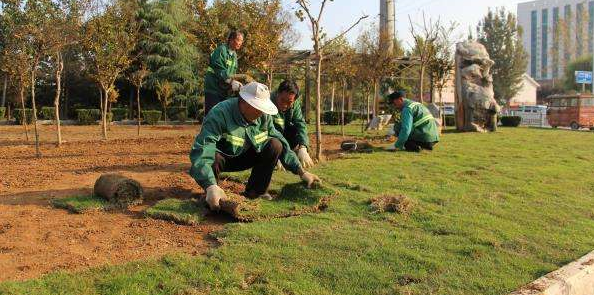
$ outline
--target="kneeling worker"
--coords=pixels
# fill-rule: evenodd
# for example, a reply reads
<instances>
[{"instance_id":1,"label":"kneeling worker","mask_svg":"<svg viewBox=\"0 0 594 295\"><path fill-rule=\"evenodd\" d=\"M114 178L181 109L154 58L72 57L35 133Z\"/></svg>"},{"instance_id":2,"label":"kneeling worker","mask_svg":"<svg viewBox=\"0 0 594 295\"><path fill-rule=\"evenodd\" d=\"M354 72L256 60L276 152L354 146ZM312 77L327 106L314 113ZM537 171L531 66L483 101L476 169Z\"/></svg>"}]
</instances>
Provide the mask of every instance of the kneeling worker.
<instances>
[{"instance_id":1,"label":"kneeling worker","mask_svg":"<svg viewBox=\"0 0 594 295\"><path fill-rule=\"evenodd\" d=\"M401 111L401 117L400 124L395 124L395 133L398 137L397 141L394 146L390 146L387 150L404 150L414 152L419 152L423 149L428 150L433 150L434 145L439 141L439 134L435 119L426 107L422 104L405 98L405 92L401 91L397 91L388 96L389 102L397 109Z\"/></svg>"},{"instance_id":2,"label":"kneeling worker","mask_svg":"<svg viewBox=\"0 0 594 295\"><path fill-rule=\"evenodd\" d=\"M291 80L285 80L278 86L277 91L271 94L271 99L278 109L278 114L273 116L275 128L281 132L291 148L295 151L303 167L308 168L313 166L314 164L308 152L309 141L307 133L307 125L303 116L301 108L301 100L298 99L299 95L299 89L296 83Z\"/></svg>"},{"instance_id":3,"label":"kneeling worker","mask_svg":"<svg viewBox=\"0 0 594 295\"><path fill-rule=\"evenodd\" d=\"M277 114L278 110L270 99L270 93L266 85L254 82L241 87L238 98L231 98L220 103L213 108L206 117L200 133L196 138L190 154L191 163L190 174L206 192L206 201L212 210L219 210L219 201L226 198L225 192L216 184L221 172L252 169L244 194L248 198L271 198L267 192L273 172L278 160L293 173L300 176L303 181L310 187L316 182L320 182L319 178L303 169L295 153L290 149L289 145L280 132L274 128L272 115Z\"/></svg>"}]
</instances>

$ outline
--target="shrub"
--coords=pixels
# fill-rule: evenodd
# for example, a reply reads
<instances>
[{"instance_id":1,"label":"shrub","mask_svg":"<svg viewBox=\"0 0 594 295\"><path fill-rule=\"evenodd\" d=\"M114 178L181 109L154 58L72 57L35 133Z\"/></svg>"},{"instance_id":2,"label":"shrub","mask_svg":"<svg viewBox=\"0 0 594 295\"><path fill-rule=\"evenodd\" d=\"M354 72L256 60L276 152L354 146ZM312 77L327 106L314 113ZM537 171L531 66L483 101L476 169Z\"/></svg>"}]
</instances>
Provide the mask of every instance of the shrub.
<instances>
[{"instance_id":1,"label":"shrub","mask_svg":"<svg viewBox=\"0 0 594 295\"><path fill-rule=\"evenodd\" d=\"M76 112L77 116L77 120L80 125L92 125L96 123L96 121L100 120L101 116L101 111L98 109L77 109Z\"/></svg>"},{"instance_id":2,"label":"shrub","mask_svg":"<svg viewBox=\"0 0 594 295\"><path fill-rule=\"evenodd\" d=\"M162 112L158 110L144 110L146 111L142 111L142 117L145 123L151 125L156 125L159 120L160 120Z\"/></svg>"},{"instance_id":3,"label":"shrub","mask_svg":"<svg viewBox=\"0 0 594 295\"><path fill-rule=\"evenodd\" d=\"M168 119L175 121L185 122L187 119L188 115L188 111L186 107L179 107L176 106L168 108L167 112L168 116Z\"/></svg>"},{"instance_id":4,"label":"shrub","mask_svg":"<svg viewBox=\"0 0 594 295\"><path fill-rule=\"evenodd\" d=\"M0 120L4 118L6 114L6 107L0 107Z\"/></svg>"},{"instance_id":5,"label":"shrub","mask_svg":"<svg viewBox=\"0 0 594 295\"><path fill-rule=\"evenodd\" d=\"M18 124L23 124L23 109L15 109L13 113L13 116L15 120ZM25 109L26 118L26 122L27 124L31 124L33 121L33 110L31 109Z\"/></svg>"},{"instance_id":6,"label":"shrub","mask_svg":"<svg viewBox=\"0 0 594 295\"><path fill-rule=\"evenodd\" d=\"M518 127L520 124L522 120L521 117L517 116L502 116L501 119L502 126L511 127Z\"/></svg>"},{"instance_id":7,"label":"shrub","mask_svg":"<svg viewBox=\"0 0 594 295\"><path fill-rule=\"evenodd\" d=\"M42 107L40 111L40 117L45 120L55 120L55 107Z\"/></svg>"},{"instance_id":8,"label":"shrub","mask_svg":"<svg viewBox=\"0 0 594 295\"><path fill-rule=\"evenodd\" d=\"M323 113L323 120L325 124L332 125L340 125L341 121L341 112L339 111L328 111ZM344 115L344 121L345 125L350 123L354 120L355 120L356 116L354 113L350 112L345 112Z\"/></svg>"},{"instance_id":9,"label":"shrub","mask_svg":"<svg viewBox=\"0 0 594 295\"><path fill-rule=\"evenodd\" d=\"M445 121L445 125L448 126L455 126L456 124L455 115L445 115L444 117Z\"/></svg>"},{"instance_id":10,"label":"shrub","mask_svg":"<svg viewBox=\"0 0 594 295\"><path fill-rule=\"evenodd\" d=\"M113 120L116 121L120 121L124 120L128 118L129 110L126 108L113 108L112 107L111 112L113 115Z\"/></svg>"}]
</instances>

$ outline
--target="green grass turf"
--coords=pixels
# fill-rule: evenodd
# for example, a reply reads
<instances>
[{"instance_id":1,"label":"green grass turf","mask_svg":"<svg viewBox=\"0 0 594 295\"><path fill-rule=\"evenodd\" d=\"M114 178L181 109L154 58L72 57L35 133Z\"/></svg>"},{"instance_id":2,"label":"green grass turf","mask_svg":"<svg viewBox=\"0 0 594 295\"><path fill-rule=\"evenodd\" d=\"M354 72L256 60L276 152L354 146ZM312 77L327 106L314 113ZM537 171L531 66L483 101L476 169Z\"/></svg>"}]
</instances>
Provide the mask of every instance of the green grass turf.
<instances>
[{"instance_id":1,"label":"green grass turf","mask_svg":"<svg viewBox=\"0 0 594 295\"><path fill-rule=\"evenodd\" d=\"M276 218L296 216L308 213L313 213L325 208L330 200L336 197L338 192L326 186L319 186L313 189L308 189L301 183L292 183L284 186L277 197L272 200L264 200L259 198L254 200L246 200L239 207L234 217L241 221L255 221Z\"/></svg>"},{"instance_id":2,"label":"green grass turf","mask_svg":"<svg viewBox=\"0 0 594 295\"><path fill-rule=\"evenodd\" d=\"M505 294L591 251L594 245L594 133L520 128L501 128L499 132L491 134L453 133L444 134L435 151L417 154L380 152L352 155L347 158L323 163L312 169L329 185L341 192L322 213L242 224L229 224L215 236L223 243L204 256L171 255L158 259L92 269L76 273L56 273L25 282L5 282L0 285L1 294ZM416 204L410 214L374 213L369 204L370 199L384 194L406 195ZM286 173L275 173L273 188L279 190L286 184L298 181L297 177ZM356 185L365 186L365 190L350 189Z\"/></svg>"},{"instance_id":3,"label":"green grass turf","mask_svg":"<svg viewBox=\"0 0 594 295\"><path fill-rule=\"evenodd\" d=\"M62 209L66 209L72 213L82 214L87 212L94 211L105 210L109 208L109 202L101 198L90 195L86 196L78 196L56 199L52 200L51 203L54 207Z\"/></svg>"},{"instance_id":4,"label":"green grass turf","mask_svg":"<svg viewBox=\"0 0 594 295\"><path fill-rule=\"evenodd\" d=\"M178 224L191 225L196 225L203 221L207 212L204 206L198 204L196 200L163 199L145 211L145 216L152 218L172 221Z\"/></svg>"}]
</instances>

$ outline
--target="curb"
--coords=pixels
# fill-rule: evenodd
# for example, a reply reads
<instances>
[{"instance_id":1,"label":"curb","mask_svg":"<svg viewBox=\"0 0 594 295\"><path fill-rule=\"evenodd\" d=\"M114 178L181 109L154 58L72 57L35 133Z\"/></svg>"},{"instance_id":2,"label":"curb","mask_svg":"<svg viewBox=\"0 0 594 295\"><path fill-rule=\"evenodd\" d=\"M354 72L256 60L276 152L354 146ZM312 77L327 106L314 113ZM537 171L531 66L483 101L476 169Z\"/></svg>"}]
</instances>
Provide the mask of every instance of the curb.
<instances>
[{"instance_id":1,"label":"curb","mask_svg":"<svg viewBox=\"0 0 594 295\"><path fill-rule=\"evenodd\" d=\"M525 286L519 290L509 295L590 295L594 294L594 250L585 256L555 271L548 274Z\"/></svg>"}]
</instances>

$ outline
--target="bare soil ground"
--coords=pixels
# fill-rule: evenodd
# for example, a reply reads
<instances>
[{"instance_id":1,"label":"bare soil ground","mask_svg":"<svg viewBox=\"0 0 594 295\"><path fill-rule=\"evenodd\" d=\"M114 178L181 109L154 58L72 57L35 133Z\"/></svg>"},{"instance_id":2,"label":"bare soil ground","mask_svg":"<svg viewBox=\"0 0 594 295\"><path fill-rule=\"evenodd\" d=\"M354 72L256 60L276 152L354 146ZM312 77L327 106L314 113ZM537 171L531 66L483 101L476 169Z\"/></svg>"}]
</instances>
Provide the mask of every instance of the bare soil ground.
<instances>
[{"instance_id":1,"label":"bare soil ground","mask_svg":"<svg viewBox=\"0 0 594 295\"><path fill-rule=\"evenodd\" d=\"M145 219L141 211L162 198L198 198L204 193L188 174L189 164L188 154L199 126L166 126L142 127L141 136L137 138L135 126L111 126L108 141L101 140L100 126L63 126L63 137L66 142L59 148L55 146L55 126L40 126L42 159L35 158L32 128L26 141L23 126L0 126L0 281L29 279L57 270L77 270L94 266L123 263L127 261L161 256L173 252L182 252L198 255L203 253L216 243L207 234L220 229L228 219L218 216L212 216L202 225L193 227L176 225L170 222ZM145 189L146 204L132 208L129 212L98 212L80 215L70 214L63 210L52 208L49 203L53 198L57 198L91 193L94 182L101 174L108 172L118 172L138 180ZM335 158L339 153L341 136L326 136L324 142L328 158ZM228 189L237 189L236 184L226 182Z\"/></svg>"}]
</instances>

